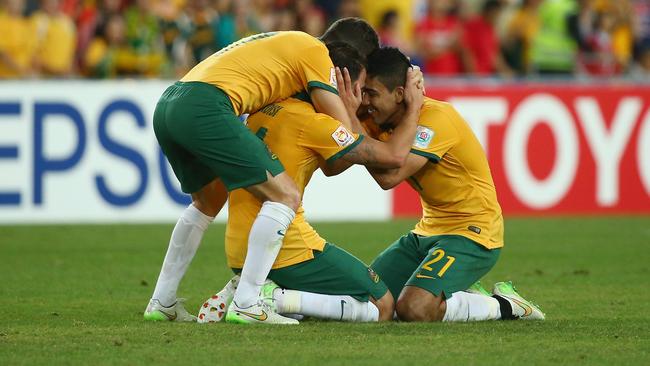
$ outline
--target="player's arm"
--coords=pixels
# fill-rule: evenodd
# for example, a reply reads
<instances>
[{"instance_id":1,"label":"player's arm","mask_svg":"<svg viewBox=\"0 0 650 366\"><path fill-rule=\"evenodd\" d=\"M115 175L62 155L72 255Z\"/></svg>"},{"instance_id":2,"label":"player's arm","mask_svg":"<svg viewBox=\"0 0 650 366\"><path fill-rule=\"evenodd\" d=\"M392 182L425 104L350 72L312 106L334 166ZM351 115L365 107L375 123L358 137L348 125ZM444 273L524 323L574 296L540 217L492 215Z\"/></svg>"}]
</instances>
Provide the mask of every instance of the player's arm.
<instances>
[{"instance_id":1,"label":"player's arm","mask_svg":"<svg viewBox=\"0 0 650 366\"><path fill-rule=\"evenodd\" d=\"M322 113L326 114L341 122L346 128L352 129L352 123L343 102L339 96L331 91L320 88L312 88L310 92L311 101L316 111Z\"/></svg>"},{"instance_id":2,"label":"player's arm","mask_svg":"<svg viewBox=\"0 0 650 366\"><path fill-rule=\"evenodd\" d=\"M411 69L408 71L404 94L404 99L406 106L406 111L401 120L397 122L390 140L386 142L373 139L367 136L356 146L339 159L324 166L321 165L321 170L328 176L339 174L354 164L359 164L367 166L388 169L401 167L409 154L410 148L416 131L419 114L423 101L422 85L420 84L421 74ZM337 68L337 77L339 88L339 92L346 105L351 105L355 114L361 102L361 92L358 84L352 85L349 73L344 69L342 74ZM356 125L355 132L364 132L360 123L354 115L353 119Z\"/></svg>"},{"instance_id":3,"label":"player's arm","mask_svg":"<svg viewBox=\"0 0 650 366\"><path fill-rule=\"evenodd\" d=\"M426 157L412 153L407 156L406 162L402 167L395 169L386 169L367 167L367 170L382 189L387 190L392 188L416 173L425 166L428 161Z\"/></svg>"}]
</instances>

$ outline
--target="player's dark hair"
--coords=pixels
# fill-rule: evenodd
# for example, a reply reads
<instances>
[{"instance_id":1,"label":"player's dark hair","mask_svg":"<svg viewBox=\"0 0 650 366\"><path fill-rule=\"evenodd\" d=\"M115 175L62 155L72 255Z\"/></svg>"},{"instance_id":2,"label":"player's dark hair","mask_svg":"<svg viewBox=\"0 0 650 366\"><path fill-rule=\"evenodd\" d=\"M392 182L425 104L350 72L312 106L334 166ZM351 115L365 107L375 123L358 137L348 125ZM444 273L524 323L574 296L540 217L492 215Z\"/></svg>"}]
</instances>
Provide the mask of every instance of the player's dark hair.
<instances>
[{"instance_id":1,"label":"player's dark hair","mask_svg":"<svg viewBox=\"0 0 650 366\"><path fill-rule=\"evenodd\" d=\"M344 67L348 69L352 82L357 80L361 72L365 67L366 62L364 57L352 46L344 42L333 42L326 44L329 51L329 55L334 65L343 70Z\"/></svg>"},{"instance_id":2,"label":"player's dark hair","mask_svg":"<svg viewBox=\"0 0 650 366\"><path fill-rule=\"evenodd\" d=\"M367 72L369 78L377 78L389 91L393 91L396 87L405 85L407 71L412 65L406 56L396 48L392 47L382 47L371 53L368 57L367 64Z\"/></svg>"},{"instance_id":3,"label":"player's dark hair","mask_svg":"<svg viewBox=\"0 0 650 366\"><path fill-rule=\"evenodd\" d=\"M344 42L349 44L365 57L366 57L373 51L379 47L379 38L375 31L364 19L350 17L340 19L334 22L325 32L320 38L323 42L327 43L339 41Z\"/></svg>"}]
</instances>

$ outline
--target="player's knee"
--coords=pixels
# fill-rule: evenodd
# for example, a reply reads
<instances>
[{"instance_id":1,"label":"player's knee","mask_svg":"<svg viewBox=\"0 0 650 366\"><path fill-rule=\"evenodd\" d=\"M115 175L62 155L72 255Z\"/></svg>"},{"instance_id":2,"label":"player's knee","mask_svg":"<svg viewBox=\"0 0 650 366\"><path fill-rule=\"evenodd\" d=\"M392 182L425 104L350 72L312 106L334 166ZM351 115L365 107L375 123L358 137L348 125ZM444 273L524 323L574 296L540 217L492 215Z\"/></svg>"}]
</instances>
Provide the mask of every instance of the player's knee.
<instances>
[{"instance_id":1,"label":"player's knee","mask_svg":"<svg viewBox=\"0 0 650 366\"><path fill-rule=\"evenodd\" d=\"M389 291L388 293L379 299L374 301L373 302L379 311L379 321L388 321L392 320L394 312L394 300Z\"/></svg>"},{"instance_id":2,"label":"player's knee","mask_svg":"<svg viewBox=\"0 0 650 366\"><path fill-rule=\"evenodd\" d=\"M286 173L284 173L274 177L269 176L269 180L266 182L256 186L249 187L246 189L263 201L268 201L281 203L295 211L297 211L301 202L301 194L294 182Z\"/></svg>"},{"instance_id":3,"label":"player's knee","mask_svg":"<svg viewBox=\"0 0 650 366\"><path fill-rule=\"evenodd\" d=\"M269 199L272 201L281 203L289 207L295 211L297 211L300 205L301 201L301 195L298 189L293 181L289 179L281 181L275 195Z\"/></svg>"},{"instance_id":4,"label":"player's knee","mask_svg":"<svg viewBox=\"0 0 650 366\"><path fill-rule=\"evenodd\" d=\"M285 194L285 202L282 202L286 205L294 210L294 212L297 211L300 206L301 202L301 195L294 183L292 184Z\"/></svg>"},{"instance_id":5,"label":"player's knee","mask_svg":"<svg viewBox=\"0 0 650 366\"><path fill-rule=\"evenodd\" d=\"M396 304L397 315L401 320L409 322L428 322L439 321L443 318L439 316L439 310L435 303L424 303L401 297Z\"/></svg>"},{"instance_id":6,"label":"player's knee","mask_svg":"<svg viewBox=\"0 0 650 366\"><path fill-rule=\"evenodd\" d=\"M222 206L217 203L219 202L212 200L205 196L199 195L192 195L192 205L196 207L200 211L204 214L208 216L215 217L219 212Z\"/></svg>"}]
</instances>

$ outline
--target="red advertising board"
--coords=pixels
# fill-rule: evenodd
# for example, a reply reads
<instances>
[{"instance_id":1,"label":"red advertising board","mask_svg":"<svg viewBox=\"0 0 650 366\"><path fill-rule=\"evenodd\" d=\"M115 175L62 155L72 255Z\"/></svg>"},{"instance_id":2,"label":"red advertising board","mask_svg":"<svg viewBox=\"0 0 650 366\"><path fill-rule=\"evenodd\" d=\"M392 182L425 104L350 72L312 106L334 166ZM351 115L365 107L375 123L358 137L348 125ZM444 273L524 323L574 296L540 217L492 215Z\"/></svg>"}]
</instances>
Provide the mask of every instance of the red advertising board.
<instances>
[{"instance_id":1,"label":"red advertising board","mask_svg":"<svg viewBox=\"0 0 650 366\"><path fill-rule=\"evenodd\" d=\"M543 85L489 85L427 86L427 93L431 98L450 101L470 124L486 150L501 206L505 214L650 214L650 85L643 86L602 84L565 84ZM403 183L393 191L393 215L398 216L420 215L421 210L416 193Z\"/></svg>"}]
</instances>

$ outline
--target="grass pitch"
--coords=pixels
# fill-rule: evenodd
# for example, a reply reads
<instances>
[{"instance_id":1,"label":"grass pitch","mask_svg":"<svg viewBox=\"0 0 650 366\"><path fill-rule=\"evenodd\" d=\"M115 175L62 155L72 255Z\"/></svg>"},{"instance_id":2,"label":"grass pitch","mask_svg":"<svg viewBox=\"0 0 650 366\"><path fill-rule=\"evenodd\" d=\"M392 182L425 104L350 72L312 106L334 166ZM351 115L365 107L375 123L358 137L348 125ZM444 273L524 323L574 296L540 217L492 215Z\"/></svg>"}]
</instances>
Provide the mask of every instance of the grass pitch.
<instances>
[{"instance_id":1,"label":"grass pitch","mask_svg":"<svg viewBox=\"0 0 650 366\"><path fill-rule=\"evenodd\" d=\"M141 316L153 289L173 225L55 226L0 226L0 365L78 364L275 365L372 365L559 364L650 365L650 264L650 217L607 218L509 219L506 223L506 246L497 265L483 280L486 285L511 278L524 296L538 302L549 318L544 322L492 322L461 324L359 324L307 321L296 327L273 327L202 324L145 323ZM232 275L225 265L223 250L224 225L211 226L178 294L188 297L188 310L196 311L204 299L219 289ZM332 223L315 225L322 236L369 262L388 244L412 227L414 221L398 221L387 223Z\"/></svg>"}]
</instances>

